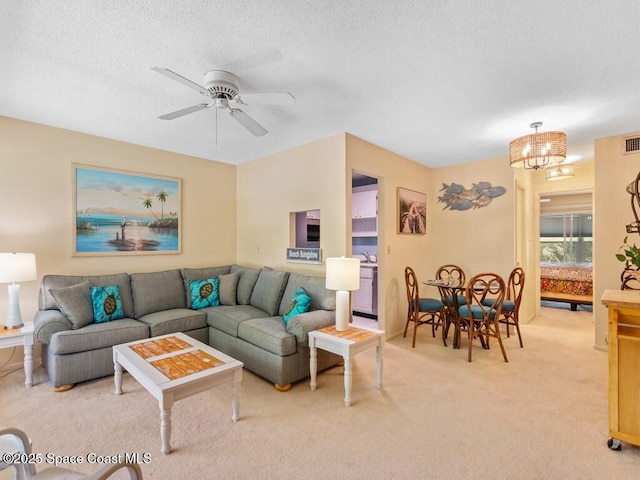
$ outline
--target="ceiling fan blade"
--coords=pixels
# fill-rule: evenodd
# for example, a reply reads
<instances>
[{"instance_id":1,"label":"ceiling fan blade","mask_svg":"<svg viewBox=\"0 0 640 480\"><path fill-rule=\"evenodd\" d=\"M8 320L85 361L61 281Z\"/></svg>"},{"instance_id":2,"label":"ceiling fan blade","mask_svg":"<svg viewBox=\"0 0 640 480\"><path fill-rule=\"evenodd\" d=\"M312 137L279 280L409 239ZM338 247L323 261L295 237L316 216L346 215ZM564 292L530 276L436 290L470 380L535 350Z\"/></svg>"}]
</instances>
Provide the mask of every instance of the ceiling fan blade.
<instances>
[{"instance_id":1,"label":"ceiling fan blade","mask_svg":"<svg viewBox=\"0 0 640 480\"><path fill-rule=\"evenodd\" d=\"M296 101L294 96L287 92L285 93L256 93L242 94L236 97L240 99L239 103L243 103L246 101L247 103L265 105L293 105Z\"/></svg>"},{"instance_id":2,"label":"ceiling fan blade","mask_svg":"<svg viewBox=\"0 0 640 480\"><path fill-rule=\"evenodd\" d=\"M183 116L208 108L211 104L202 103L204 104L199 104L188 107L169 113L162 115L157 118L161 119L166 120L171 120Z\"/></svg>"},{"instance_id":3,"label":"ceiling fan blade","mask_svg":"<svg viewBox=\"0 0 640 480\"><path fill-rule=\"evenodd\" d=\"M265 129L260 125L252 118L240 109L231 108L230 111L230 116L241 124L251 133L255 136L262 136L268 133L266 129Z\"/></svg>"},{"instance_id":4,"label":"ceiling fan blade","mask_svg":"<svg viewBox=\"0 0 640 480\"><path fill-rule=\"evenodd\" d=\"M194 82L168 69L159 67L152 67L151 69L167 77L179 82L188 87L196 90L202 94L208 96L211 94L208 90Z\"/></svg>"}]
</instances>

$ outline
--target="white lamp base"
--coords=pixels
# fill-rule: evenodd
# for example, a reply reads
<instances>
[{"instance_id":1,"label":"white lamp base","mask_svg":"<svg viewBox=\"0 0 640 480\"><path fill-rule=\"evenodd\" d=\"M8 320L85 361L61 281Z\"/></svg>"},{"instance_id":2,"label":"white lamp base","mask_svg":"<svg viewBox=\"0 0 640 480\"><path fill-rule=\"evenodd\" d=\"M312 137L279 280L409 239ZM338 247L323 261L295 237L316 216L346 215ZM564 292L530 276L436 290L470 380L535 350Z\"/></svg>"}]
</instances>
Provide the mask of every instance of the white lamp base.
<instances>
[{"instance_id":1,"label":"white lamp base","mask_svg":"<svg viewBox=\"0 0 640 480\"><path fill-rule=\"evenodd\" d=\"M8 307L7 316L5 324L5 329L15 329L23 327L19 304L19 297L20 285L15 283L8 285Z\"/></svg>"},{"instance_id":2,"label":"white lamp base","mask_svg":"<svg viewBox=\"0 0 640 480\"><path fill-rule=\"evenodd\" d=\"M345 331L349 329L350 309L350 292L343 290L337 290L336 293L336 331Z\"/></svg>"}]
</instances>

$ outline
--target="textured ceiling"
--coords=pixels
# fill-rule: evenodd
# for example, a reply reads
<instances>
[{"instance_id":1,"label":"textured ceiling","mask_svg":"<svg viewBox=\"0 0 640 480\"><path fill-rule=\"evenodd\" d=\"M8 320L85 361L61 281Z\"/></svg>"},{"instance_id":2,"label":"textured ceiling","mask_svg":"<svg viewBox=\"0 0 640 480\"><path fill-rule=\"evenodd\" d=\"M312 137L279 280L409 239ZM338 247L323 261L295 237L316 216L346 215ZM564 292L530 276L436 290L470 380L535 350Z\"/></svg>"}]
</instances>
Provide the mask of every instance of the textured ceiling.
<instances>
[{"instance_id":1,"label":"textured ceiling","mask_svg":"<svg viewBox=\"0 0 640 480\"><path fill-rule=\"evenodd\" d=\"M75 0L3 0L0 5L0 115L12 117L228 163L237 164L340 133L347 132L433 168L507 155L509 140L532 132L528 124L542 120L544 130L564 130L567 134L569 155L593 157L593 139L640 131L640 2L628 0L503 1L495 0L384 0L246 1L176 0L97 1ZM265 137L254 137L227 115L219 114L216 146L215 107L170 121L157 119L159 115L204 101L200 94L151 70L153 66L166 67L200 84L206 70L225 69L239 76L241 92L291 92L297 100L294 106L252 106L246 111L270 132Z\"/></svg>"}]
</instances>

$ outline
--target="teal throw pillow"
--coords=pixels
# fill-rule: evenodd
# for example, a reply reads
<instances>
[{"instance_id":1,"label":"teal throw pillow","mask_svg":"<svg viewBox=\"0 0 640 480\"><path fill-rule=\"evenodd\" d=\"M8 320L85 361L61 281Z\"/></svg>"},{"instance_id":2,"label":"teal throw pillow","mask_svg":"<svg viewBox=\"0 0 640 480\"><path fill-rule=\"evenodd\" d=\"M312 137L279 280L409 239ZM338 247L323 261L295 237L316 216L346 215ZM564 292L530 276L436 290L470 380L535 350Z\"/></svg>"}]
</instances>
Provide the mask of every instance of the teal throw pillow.
<instances>
[{"instance_id":1,"label":"teal throw pillow","mask_svg":"<svg viewBox=\"0 0 640 480\"><path fill-rule=\"evenodd\" d=\"M219 278L212 278L204 280L193 280L189 281L192 309L201 309L207 307L216 306L220 305L219 286Z\"/></svg>"},{"instance_id":2,"label":"teal throw pillow","mask_svg":"<svg viewBox=\"0 0 640 480\"><path fill-rule=\"evenodd\" d=\"M94 321L97 323L101 323L125 318L124 317L121 298L119 288L117 285L107 286L91 287L91 297L93 308Z\"/></svg>"},{"instance_id":3,"label":"teal throw pillow","mask_svg":"<svg viewBox=\"0 0 640 480\"><path fill-rule=\"evenodd\" d=\"M288 307L286 312L283 318L285 325L288 325L289 320L296 315L307 312L311 304L312 300L307 294L305 290L300 286L295 293L293 297L292 301Z\"/></svg>"}]
</instances>

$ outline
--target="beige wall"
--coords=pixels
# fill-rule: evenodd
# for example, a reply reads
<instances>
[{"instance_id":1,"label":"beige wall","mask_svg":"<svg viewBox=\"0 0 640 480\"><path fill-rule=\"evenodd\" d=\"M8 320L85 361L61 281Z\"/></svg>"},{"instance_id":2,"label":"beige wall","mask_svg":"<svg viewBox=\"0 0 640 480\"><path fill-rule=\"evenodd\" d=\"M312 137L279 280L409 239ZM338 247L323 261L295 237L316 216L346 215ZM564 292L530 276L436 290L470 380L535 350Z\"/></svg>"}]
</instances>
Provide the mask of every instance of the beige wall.
<instances>
[{"instance_id":1,"label":"beige wall","mask_svg":"<svg viewBox=\"0 0 640 480\"><path fill-rule=\"evenodd\" d=\"M236 170L233 166L36 124L0 116L0 163L2 167L0 177L0 252L22 251L36 253L39 278L47 274L75 274L153 271L186 266L222 265L236 262ZM182 254L172 255L86 257L71 257L74 223L72 200L73 163L182 178ZM24 320L31 320L37 308L38 281L21 284L21 311ZM5 316L7 298L6 287L0 284L0 318ZM1 350L0 365L4 357L11 350Z\"/></svg>"},{"instance_id":2,"label":"beige wall","mask_svg":"<svg viewBox=\"0 0 640 480\"><path fill-rule=\"evenodd\" d=\"M325 266L301 263L286 263L285 252L289 244L289 212L320 209L321 245L323 258L351 254L351 174L353 170L379 179L379 243L381 247L378 257L379 269L379 326L387 331L387 338L402 332L406 318L406 303L404 285L404 266L425 262L418 253L428 250L428 236L409 236L396 234L396 186L400 186L426 192L429 175L428 168L348 134L341 134L238 166L238 258L248 265L265 265L324 276Z\"/></svg>"},{"instance_id":3,"label":"beige wall","mask_svg":"<svg viewBox=\"0 0 640 480\"><path fill-rule=\"evenodd\" d=\"M433 214L432 224L434 239L425 274L432 276L440 265L448 263L459 265L468 276L484 272L496 272L506 279L515 265L515 194L514 171L509 165L506 158L500 157L481 161L439 168L433 171L430 200ZM484 207L461 210L444 209L446 203L438 202L438 197L443 195L443 184L449 185L453 183L460 184L469 189L480 181L489 182L493 186L501 186L506 188L506 193L494 199Z\"/></svg>"},{"instance_id":4,"label":"beige wall","mask_svg":"<svg viewBox=\"0 0 640 480\"><path fill-rule=\"evenodd\" d=\"M595 140L594 173L595 177L594 198L594 263L596 272L594 282L595 348L606 349L607 321L607 310L599 301L605 289L619 289L623 264L614 257L625 238L629 234L629 242L640 245L640 237L637 233L627 234L625 225L635 220L631 207L631 197L626 191L626 186L634 181L640 170L640 153L629 155L622 155L622 139L630 134Z\"/></svg>"},{"instance_id":5,"label":"beige wall","mask_svg":"<svg viewBox=\"0 0 640 480\"><path fill-rule=\"evenodd\" d=\"M405 266L412 266L420 278L426 278L419 273L424 272L433 237L430 211L431 201L427 199L427 235L398 234L397 186L429 194L429 182L432 171L425 166L353 136L347 134L346 151L347 166L346 180L350 187L353 171L378 178L378 201L379 217L378 240L378 299L379 327L385 330L387 338L402 334L406 321L407 306L404 273ZM346 205L346 215L351 219L351 193L349 188ZM351 247L351 222L348 222L348 229L344 241Z\"/></svg>"},{"instance_id":6,"label":"beige wall","mask_svg":"<svg viewBox=\"0 0 640 480\"><path fill-rule=\"evenodd\" d=\"M320 210L320 231L322 258L349 255L345 241L347 220L344 204L346 195L345 173L345 135L341 134L237 166L238 257L242 263L252 266L264 266L319 275L324 275L324 264L286 262L286 249L293 246L290 242L290 212Z\"/></svg>"}]
</instances>

